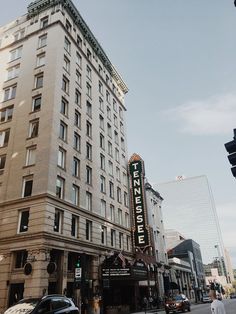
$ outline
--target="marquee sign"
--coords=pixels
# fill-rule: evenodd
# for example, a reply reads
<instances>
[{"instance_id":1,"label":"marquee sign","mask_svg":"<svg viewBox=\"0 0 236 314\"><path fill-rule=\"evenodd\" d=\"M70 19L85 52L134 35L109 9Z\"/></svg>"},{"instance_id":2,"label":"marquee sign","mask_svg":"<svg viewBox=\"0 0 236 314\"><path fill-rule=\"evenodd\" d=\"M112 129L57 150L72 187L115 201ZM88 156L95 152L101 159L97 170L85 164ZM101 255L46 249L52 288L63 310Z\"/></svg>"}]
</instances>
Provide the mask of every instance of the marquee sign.
<instances>
[{"instance_id":1,"label":"marquee sign","mask_svg":"<svg viewBox=\"0 0 236 314\"><path fill-rule=\"evenodd\" d=\"M148 246L150 246L149 231L147 224L146 211L145 191L144 186L144 163L140 156L134 154L131 158L129 162L129 169L131 188L131 201L133 213L133 220L134 224L133 229L133 234L134 246L143 250Z\"/></svg>"}]
</instances>

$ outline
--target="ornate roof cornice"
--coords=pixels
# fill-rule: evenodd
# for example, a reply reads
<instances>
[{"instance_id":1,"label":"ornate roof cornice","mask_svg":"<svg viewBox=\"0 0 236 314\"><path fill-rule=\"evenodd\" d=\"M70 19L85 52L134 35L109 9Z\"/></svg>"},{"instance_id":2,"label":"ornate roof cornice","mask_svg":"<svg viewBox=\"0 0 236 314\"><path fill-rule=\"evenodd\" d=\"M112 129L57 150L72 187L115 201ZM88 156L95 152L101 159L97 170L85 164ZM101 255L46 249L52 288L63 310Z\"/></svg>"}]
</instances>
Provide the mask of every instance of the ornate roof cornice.
<instances>
[{"instance_id":1,"label":"ornate roof cornice","mask_svg":"<svg viewBox=\"0 0 236 314\"><path fill-rule=\"evenodd\" d=\"M28 17L30 18L49 8L59 4L61 4L72 18L74 22L79 28L84 36L91 46L101 61L111 75L116 81L118 85L125 94L129 91L127 86L113 65L109 59L101 46L93 34L84 20L71 0L36 0L28 5L27 10L28 8Z\"/></svg>"}]
</instances>

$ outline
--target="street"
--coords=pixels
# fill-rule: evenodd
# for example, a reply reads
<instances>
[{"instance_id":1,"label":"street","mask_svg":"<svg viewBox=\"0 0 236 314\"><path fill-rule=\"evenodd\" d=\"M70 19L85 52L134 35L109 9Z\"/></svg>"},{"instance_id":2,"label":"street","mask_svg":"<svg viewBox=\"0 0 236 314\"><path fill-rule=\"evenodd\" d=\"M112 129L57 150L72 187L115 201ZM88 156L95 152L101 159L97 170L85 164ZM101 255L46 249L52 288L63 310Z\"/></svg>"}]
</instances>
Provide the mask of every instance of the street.
<instances>
[{"instance_id":1,"label":"street","mask_svg":"<svg viewBox=\"0 0 236 314\"><path fill-rule=\"evenodd\" d=\"M204 304L192 305L191 312L195 314L211 314L210 307L210 303L206 304ZM223 302L225 306L226 312L226 314L235 314L236 312L236 299L226 299L228 300L224 300Z\"/></svg>"}]
</instances>

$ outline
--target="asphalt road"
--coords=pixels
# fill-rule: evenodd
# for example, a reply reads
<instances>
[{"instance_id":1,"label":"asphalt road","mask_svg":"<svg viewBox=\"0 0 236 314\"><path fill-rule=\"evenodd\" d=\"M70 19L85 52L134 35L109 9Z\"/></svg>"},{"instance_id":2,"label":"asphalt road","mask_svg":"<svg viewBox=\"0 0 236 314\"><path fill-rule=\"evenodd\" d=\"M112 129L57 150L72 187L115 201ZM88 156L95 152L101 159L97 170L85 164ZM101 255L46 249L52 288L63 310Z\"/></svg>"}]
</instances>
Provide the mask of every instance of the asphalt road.
<instances>
[{"instance_id":1,"label":"asphalt road","mask_svg":"<svg viewBox=\"0 0 236 314\"><path fill-rule=\"evenodd\" d=\"M192 305L190 314L191 313L196 314L211 314L210 307L210 303L206 304L204 304ZM236 314L236 299L226 299L228 300L223 300L223 302L225 306L226 314Z\"/></svg>"}]
</instances>

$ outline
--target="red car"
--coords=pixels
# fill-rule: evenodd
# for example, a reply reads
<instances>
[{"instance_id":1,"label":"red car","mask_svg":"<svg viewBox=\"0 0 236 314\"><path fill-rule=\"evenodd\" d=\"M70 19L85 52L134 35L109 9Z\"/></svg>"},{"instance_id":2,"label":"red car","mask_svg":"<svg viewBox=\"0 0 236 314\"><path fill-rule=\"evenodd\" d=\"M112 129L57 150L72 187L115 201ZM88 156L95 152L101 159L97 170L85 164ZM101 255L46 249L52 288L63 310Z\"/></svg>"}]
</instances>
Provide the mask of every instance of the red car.
<instances>
[{"instance_id":1,"label":"red car","mask_svg":"<svg viewBox=\"0 0 236 314\"><path fill-rule=\"evenodd\" d=\"M177 295L172 298L165 301L165 308L166 314L180 312L185 312L186 310L190 312L191 310L190 302L189 301L185 295L181 294L179 295Z\"/></svg>"}]
</instances>

